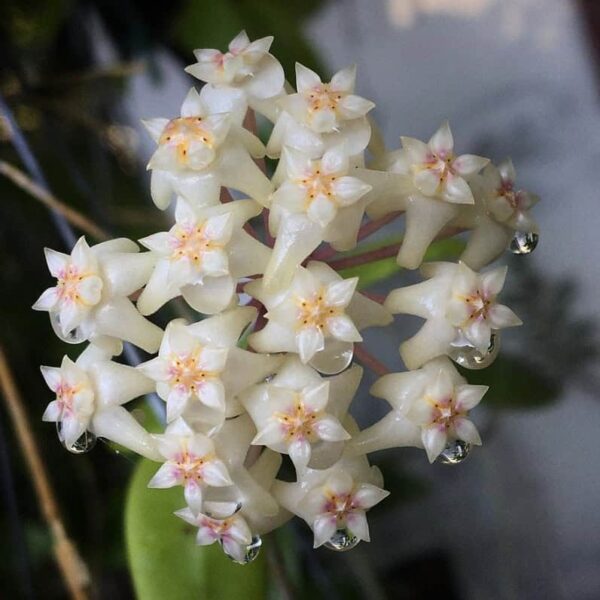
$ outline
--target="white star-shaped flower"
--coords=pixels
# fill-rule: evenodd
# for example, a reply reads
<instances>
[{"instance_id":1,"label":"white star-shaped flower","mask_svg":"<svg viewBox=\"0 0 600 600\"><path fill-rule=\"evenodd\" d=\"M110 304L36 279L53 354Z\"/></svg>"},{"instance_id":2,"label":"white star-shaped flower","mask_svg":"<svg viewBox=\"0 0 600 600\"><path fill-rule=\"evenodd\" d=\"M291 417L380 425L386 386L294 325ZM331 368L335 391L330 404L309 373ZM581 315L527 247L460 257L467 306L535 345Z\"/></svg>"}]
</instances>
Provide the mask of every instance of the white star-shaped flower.
<instances>
[{"instance_id":1,"label":"white star-shaped flower","mask_svg":"<svg viewBox=\"0 0 600 600\"><path fill-rule=\"evenodd\" d=\"M362 370L358 367L354 367L337 376L325 380L312 368L303 364L296 356L290 356L280 368L272 381L250 389L239 399L252 417L258 431L252 443L266 446L278 452L289 454L297 470L302 471L311 460L313 449L320 468L328 461L327 467L340 457L343 442L351 437L339 422L344 416L360 381Z\"/></svg>"},{"instance_id":2,"label":"white star-shaped flower","mask_svg":"<svg viewBox=\"0 0 600 600\"><path fill-rule=\"evenodd\" d=\"M184 69L193 76L208 84L203 87L201 95L206 104L213 110L231 112L236 120L241 124L248 106L274 120L276 113L275 99L284 94L284 72L279 62L269 51L274 37L269 36L251 42L244 30L233 39L225 53L215 49L202 49L193 51L198 62Z\"/></svg>"},{"instance_id":3,"label":"white star-shaped flower","mask_svg":"<svg viewBox=\"0 0 600 600\"><path fill-rule=\"evenodd\" d=\"M339 352L339 342L343 342L351 348L353 343L363 340L358 328L388 324L392 317L382 306L355 292L358 278L344 279L324 263L310 262L307 268L298 268L288 289L281 292L268 292L261 279L246 285L245 290L260 301L267 309L266 317L269 321L264 328L249 337L249 345L259 352L293 352L299 354L303 363L307 363L319 352L323 352L322 359L335 349L335 353Z\"/></svg>"},{"instance_id":4,"label":"white star-shaped flower","mask_svg":"<svg viewBox=\"0 0 600 600\"><path fill-rule=\"evenodd\" d=\"M379 471L370 469L365 457L358 457L353 459L343 459L327 470L317 471L310 469L305 470L297 483L276 482L274 493L279 502L288 510L301 517L312 528L314 535L314 547L320 547L331 539L338 530L345 530L360 540L370 541L366 512L390 494L379 486L383 483Z\"/></svg>"},{"instance_id":5,"label":"white star-shaped flower","mask_svg":"<svg viewBox=\"0 0 600 600\"><path fill-rule=\"evenodd\" d=\"M156 488L168 488L176 486L183 486L186 503L195 511L202 511L204 489L208 487L223 487L233 485L225 463L216 455L213 441L206 436L191 429L183 419L179 418L167 426L164 434L155 435L158 450L164 462L150 481L147 487Z\"/></svg>"},{"instance_id":6,"label":"white star-shaped flower","mask_svg":"<svg viewBox=\"0 0 600 600\"><path fill-rule=\"evenodd\" d=\"M517 189L515 184L516 174L512 161L508 159L497 166L490 164L485 168L482 175L474 183L475 206L462 211L452 224L473 230L461 259L473 268L478 269L493 261L506 249L515 233L537 234L539 229L529 210L540 200L537 196L526 191Z\"/></svg>"},{"instance_id":7,"label":"white star-shaped flower","mask_svg":"<svg viewBox=\"0 0 600 600\"><path fill-rule=\"evenodd\" d=\"M437 198L450 203L465 204L473 204L474 200L471 190L467 182L469 178L476 174L489 163L488 159L474 155L467 154L457 156L454 152L454 139L449 125L446 121L427 143L414 138L406 137L401 137L403 148L415 188L425 196Z\"/></svg>"},{"instance_id":8,"label":"white star-shaped flower","mask_svg":"<svg viewBox=\"0 0 600 600\"><path fill-rule=\"evenodd\" d=\"M279 526L291 518L290 514L281 508L271 494L271 489L281 465L281 455L266 448L259 454L250 448L252 440L256 434L256 429L250 416L244 413L235 418L228 419L223 426L213 438L217 454L226 465L234 484L228 487L206 489L206 501L217 502L230 502L239 507L239 514L243 516L254 534L263 534Z\"/></svg>"},{"instance_id":9,"label":"white star-shaped flower","mask_svg":"<svg viewBox=\"0 0 600 600\"><path fill-rule=\"evenodd\" d=\"M539 197L526 191L515 189L516 173L512 160L508 159L497 166L492 164L488 165L483 172L483 178L486 191L485 199L487 207L497 222L505 224L512 230L526 232L537 231L537 225L528 211L539 201Z\"/></svg>"},{"instance_id":10,"label":"white star-shaped flower","mask_svg":"<svg viewBox=\"0 0 600 600\"><path fill-rule=\"evenodd\" d=\"M211 113L193 87L182 104L181 117L170 120L158 117L143 122L158 147L147 166L152 170L151 185L151 195L156 205L162 209L168 208L174 194L181 196L194 205L206 206L218 204L221 185L240 191L266 206L273 186L251 158L264 156L264 148L256 136L231 121L228 113Z\"/></svg>"},{"instance_id":11,"label":"white star-shaped flower","mask_svg":"<svg viewBox=\"0 0 600 600\"><path fill-rule=\"evenodd\" d=\"M399 264L406 268L415 269L420 265L429 246L442 229L461 214L462 207L474 204L475 200L469 184L477 174L489 161L481 157L468 154L457 156L454 152L453 136L448 123L444 123L427 144L415 138L401 137L403 149L389 153L384 162L385 168L404 178L404 182L397 185L396 189L376 197L366 210L370 218L378 218L390 212L402 210L406 212L405 234L397 259Z\"/></svg>"},{"instance_id":12,"label":"white star-shaped flower","mask_svg":"<svg viewBox=\"0 0 600 600\"><path fill-rule=\"evenodd\" d=\"M293 150L285 150L288 167L288 177L273 194L270 215L270 229L276 240L272 256L265 274L266 285L276 286L280 289L289 284L296 268L323 241L329 241L337 250L348 250L356 245L356 238L364 213L366 202L365 196L373 187L357 177L350 176L350 164L344 148L340 146L327 151L321 159L313 160Z\"/></svg>"},{"instance_id":13,"label":"white star-shaped flower","mask_svg":"<svg viewBox=\"0 0 600 600\"><path fill-rule=\"evenodd\" d=\"M279 103L283 110L277 120L267 147L268 156L278 157L283 147L290 147L316 158L328 148L345 143L349 155L357 155L365 149L370 139L371 129L365 115L375 106L372 102L354 94L356 67L352 66L339 71L334 75L329 83L324 83L316 73L297 62L296 67L297 93L282 98Z\"/></svg>"},{"instance_id":14,"label":"white star-shaped flower","mask_svg":"<svg viewBox=\"0 0 600 600\"><path fill-rule=\"evenodd\" d=\"M339 210L352 206L372 188L356 177L349 176L350 168L349 159L343 147L339 146L328 150L320 160L312 160L301 154L292 150L287 150L288 178L273 195L272 201L273 205L291 213L306 214L311 221L324 228L334 221Z\"/></svg>"},{"instance_id":15,"label":"white star-shaped flower","mask_svg":"<svg viewBox=\"0 0 600 600\"><path fill-rule=\"evenodd\" d=\"M247 547L252 541L252 533L244 517L235 511L237 507L235 503L227 502L204 502L204 510L210 514L196 513L189 507L176 511L175 515L179 517L191 525L198 528L196 543L201 546L211 545L215 542L219 542L226 554L243 564Z\"/></svg>"},{"instance_id":16,"label":"white star-shaped flower","mask_svg":"<svg viewBox=\"0 0 600 600\"><path fill-rule=\"evenodd\" d=\"M47 264L51 275L57 279L56 286L47 289L34 304L33 310L48 311L55 333L65 342L76 343L102 336L110 336L131 342L149 352L157 351L163 331L140 315L128 297L145 285L149 278L156 258L152 253L139 253L138 245L126 239L116 239L89 247L84 237L78 240L70 255L45 248Z\"/></svg>"},{"instance_id":17,"label":"white star-shaped flower","mask_svg":"<svg viewBox=\"0 0 600 600\"><path fill-rule=\"evenodd\" d=\"M42 374L49 388L56 394L56 398L46 407L42 420L57 423L58 436L67 448L72 447L87 430L98 437L109 439L153 460L158 457L154 442L150 436L122 405L153 390L153 382L134 368L110 361L114 349L107 350L107 340L99 339L97 344L90 344L74 363L65 355L60 368L41 366Z\"/></svg>"},{"instance_id":18,"label":"white star-shaped flower","mask_svg":"<svg viewBox=\"0 0 600 600\"><path fill-rule=\"evenodd\" d=\"M487 386L468 385L446 357L440 357L427 363L419 370L386 375L379 379L371 389L371 394L386 399L392 406L392 410L382 419L353 438L352 446L355 453L360 454L388 448L409 446L424 447L430 462L434 461L450 441L459 439L480 446L481 440L475 427L468 418L468 412L478 404L487 390Z\"/></svg>"},{"instance_id":19,"label":"white star-shaped flower","mask_svg":"<svg viewBox=\"0 0 600 600\"><path fill-rule=\"evenodd\" d=\"M497 296L503 287L508 267L500 267L481 274L475 272L463 263L428 263L422 269L425 276L430 277L427 281L395 290L390 293L384 305L394 314L409 314L423 317L427 321L418 333L401 345L400 352L407 369L415 369L437 356L450 354L456 346L469 346L486 354L490 345L492 331L523 324L510 308L497 302Z\"/></svg>"},{"instance_id":20,"label":"white star-shaped flower","mask_svg":"<svg viewBox=\"0 0 600 600\"><path fill-rule=\"evenodd\" d=\"M283 359L248 352L235 346L243 330L255 317L257 309L246 307L232 310L188 326L181 320L175 320L168 325L157 357L138 366L145 375L155 381L157 394L167 403L167 423L182 416L205 422L210 429L221 426L227 413L227 399L232 405L229 410L235 414L237 404L233 398L242 390L253 385L274 371Z\"/></svg>"},{"instance_id":21,"label":"white star-shaped flower","mask_svg":"<svg viewBox=\"0 0 600 600\"><path fill-rule=\"evenodd\" d=\"M153 251L157 257L157 262L146 286L136 304L142 314L147 315L154 312L171 299L180 295L196 310L205 314L217 313L228 307L235 298L237 279L264 272L271 250L242 230L246 221L260 213L261 207L252 200L240 200L217 206L201 208L194 207L182 198L178 198L175 214L176 224L167 232L160 232L142 239L140 243Z\"/></svg>"}]
</instances>

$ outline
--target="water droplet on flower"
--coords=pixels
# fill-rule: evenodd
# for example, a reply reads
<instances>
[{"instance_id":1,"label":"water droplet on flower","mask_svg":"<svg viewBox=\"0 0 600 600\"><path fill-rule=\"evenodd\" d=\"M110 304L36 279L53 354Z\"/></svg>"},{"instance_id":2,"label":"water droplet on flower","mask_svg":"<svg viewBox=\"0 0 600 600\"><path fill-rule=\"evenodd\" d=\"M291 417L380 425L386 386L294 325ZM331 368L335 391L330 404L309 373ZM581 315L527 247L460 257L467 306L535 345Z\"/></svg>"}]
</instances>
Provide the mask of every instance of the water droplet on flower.
<instances>
[{"instance_id":1,"label":"water droplet on flower","mask_svg":"<svg viewBox=\"0 0 600 600\"><path fill-rule=\"evenodd\" d=\"M354 347L353 343L336 340L327 340L325 348L314 356L308 364L321 373L327 375L335 375L340 373L346 369L352 363L354 352Z\"/></svg>"},{"instance_id":2,"label":"water droplet on flower","mask_svg":"<svg viewBox=\"0 0 600 600\"><path fill-rule=\"evenodd\" d=\"M352 549L357 546L360 541L359 538L352 534L346 529L338 529L330 539L323 545L327 548L336 551L347 551Z\"/></svg>"},{"instance_id":3,"label":"water droplet on flower","mask_svg":"<svg viewBox=\"0 0 600 600\"><path fill-rule=\"evenodd\" d=\"M516 255L527 255L534 251L538 244L539 240L539 234L532 232L516 232L510 243L509 248L510 252Z\"/></svg>"},{"instance_id":4,"label":"water droplet on flower","mask_svg":"<svg viewBox=\"0 0 600 600\"><path fill-rule=\"evenodd\" d=\"M246 546L244 556L241 561L229 554L224 550L224 552L229 559L238 564L244 565L249 563L253 561L258 557L262 544L262 538L258 535L253 536L250 544Z\"/></svg>"},{"instance_id":5,"label":"water droplet on flower","mask_svg":"<svg viewBox=\"0 0 600 600\"><path fill-rule=\"evenodd\" d=\"M466 368L476 370L485 368L492 364L498 355L500 348L500 336L499 332L492 332L490 340L490 344L486 352L483 353L479 350L471 346L455 346L450 353L450 357L459 365Z\"/></svg>"},{"instance_id":6,"label":"water droplet on flower","mask_svg":"<svg viewBox=\"0 0 600 600\"><path fill-rule=\"evenodd\" d=\"M472 445L462 440L454 440L449 442L441 453L439 457L442 463L448 465L455 465L460 463L466 459L470 452Z\"/></svg>"},{"instance_id":7,"label":"water droplet on flower","mask_svg":"<svg viewBox=\"0 0 600 600\"><path fill-rule=\"evenodd\" d=\"M62 436L60 425L60 423L57 423L57 432L62 445L70 452L74 454L83 454L92 450L96 444L97 438L93 433L86 431L70 446L66 444Z\"/></svg>"},{"instance_id":8,"label":"water droplet on flower","mask_svg":"<svg viewBox=\"0 0 600 600\"><path fill-rule=\"evenodd\" d=\"M77 327L67 334L66 336L62 334L59 317L57 313L50 312L50 319L51 325L54 331L58 338L67 343L73 344L77 344L81 343L87 339L83 332L81 327Z\"/></svg>"}]
</instances>

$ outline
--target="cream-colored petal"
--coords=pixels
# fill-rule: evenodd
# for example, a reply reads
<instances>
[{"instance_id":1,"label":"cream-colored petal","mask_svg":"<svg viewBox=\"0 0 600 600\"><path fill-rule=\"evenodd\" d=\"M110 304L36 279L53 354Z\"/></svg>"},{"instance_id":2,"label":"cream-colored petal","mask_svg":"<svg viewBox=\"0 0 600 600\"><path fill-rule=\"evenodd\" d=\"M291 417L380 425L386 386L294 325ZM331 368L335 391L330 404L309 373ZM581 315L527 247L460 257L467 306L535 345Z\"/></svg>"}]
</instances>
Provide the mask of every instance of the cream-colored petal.
<instances>
[{"instance_id":1,"label":"cream-colored petal","mask_svg":"<svg viewBox=\"0 0 600 600\"><path fill-rule=\"evenodd\" d=\"M129 449L151 460L160 461L163 460L157 449L155 440L150 435L135 419L127 410L120 406L116 406L99 412L93 417L91 429L96 436L108 439Z\"/></svg>"},{"instance_id":2,"label":"cream-colored petal","mask_svg":"<svg viewBox=\"0 0 600 600\"><path fill-rule=\"evenodd\" d=\"M458 213L458 207L419 195L409 197L406 209L406 217L405 236L397 260L399 265L411 269L415 269L420 265L429 246L438 234Z\"/></svg>"},{"instance_id":3,"label":"cream-colored petal","mask_svg":"<svg viewBox=\"0 0 600 600\"><path fill-rule=\"evenodd\" d=\"M454 145L453 136L450 127L449 122L445 121L431 138L429 142L430 148L437 154L443 154L452 152Z\"/></svg>"},{"instance_id":4,"label":"cream-colored petal","mask_svg":"<svg viewBox=\"0 0 600 600\"><path fill-rule=\"evenodd\" d=\"M456 338L456 329L442 319L432 319L427 321L419 331L412 337L408 340L402 343L400 347L400 352L403 362L410 371L418 368L430 360L439 356L446 355L449 351L451 342Z\"/></svg>"}]
</instances>

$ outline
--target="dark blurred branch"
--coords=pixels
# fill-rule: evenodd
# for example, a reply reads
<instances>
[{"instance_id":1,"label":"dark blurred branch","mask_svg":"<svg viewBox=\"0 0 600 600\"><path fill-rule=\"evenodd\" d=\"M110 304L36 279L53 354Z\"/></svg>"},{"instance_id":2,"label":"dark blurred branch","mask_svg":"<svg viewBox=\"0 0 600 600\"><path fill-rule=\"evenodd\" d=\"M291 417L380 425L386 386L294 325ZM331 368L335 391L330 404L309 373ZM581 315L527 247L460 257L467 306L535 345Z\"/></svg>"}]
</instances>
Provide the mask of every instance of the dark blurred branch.
<instances>
[{"instance_id":1,"label":"dark blurred branch","mask_svg":"<svg viewBox=\"0 0 600 600\"><path fill-rule=\"evenodd\" d=\"M365 367L369 369L378 376L383 376L391 372L389 369L369 352L365 348L364 344L360 343L354 345L354 356L358 362L359 362Z\"/></svg>"},{"instance_id":2,"label":"dark blurred branch","mask_svg":"<svg viewBox=\"0 0 600 600\"><path fill-rule=\"evenodd\" d=\"M9 179L16 185L34 198L38 200L48 208L59 213L63 216L74 226L96 239L103 241L109 239L108 233L82 214L57 198L43 188L38 185L22 171L4 161L0 160L0 173Z\"/></svg>"},{"instance_id":3,"label":"dark blurred branch","mask_svg":"<svg viewBox=\"0 0 600 600\"><path fill-rule=\"evenodd\" d=\"M56 498L53 491L36 443L19 393L2 347L0 347L0 388L12 420L15 432L25 459L28 465L40 508L52 535L55 555L60 570L71 597L76 600L86 600L90 597L87 591L90 583L89 572L75 545L67 536Z\"/></svg>"},{"instance_id":4,"label":"dark blurred branch","mask_svg":"<svg viewBox=\"0 0 600 600\"><path fill-rule=\"evenodd\" d=\"M17 496L9 452L8 442L1 418L0 420L0 491L5 501L6 515L11 533L12 543L12 552L20 578L24 597L30 599L34 599L29 560L22 523L19 512Z\"/></svg>"},{"instance_id":5,"label":"dark blurred branch","mask_svg":"<svg viewBox=\"0 0 600 600\"><path fill-rule=\"evenodd\" d=\"M17 123L10 109L4 100L0 95L0 115L3 116L10 129L10 138L11 142L35 183L49 192L49 186L41 170L37 161L31 152L30 148ZM64 217L64 216L52 209L51 215L60 234L65 244L68 248L72 247L76 242L77 238L74 232Z\"/></svg>"},{"instance_id":6,"label":"dark blurred branch","mask_svg":"<svg viewBox=\"0 0 600 600\"><path fill-rule=\"evenodd\" d=\"M40 88L68 86L78 84L83 84L104 79L120 79L143 73L146 68L146 63L142 60L122 63L117 63L105 68L91 69L83 72L67 73L55 77L50 81L45 81L39 83Z\"/></svg>"}]
</instances>

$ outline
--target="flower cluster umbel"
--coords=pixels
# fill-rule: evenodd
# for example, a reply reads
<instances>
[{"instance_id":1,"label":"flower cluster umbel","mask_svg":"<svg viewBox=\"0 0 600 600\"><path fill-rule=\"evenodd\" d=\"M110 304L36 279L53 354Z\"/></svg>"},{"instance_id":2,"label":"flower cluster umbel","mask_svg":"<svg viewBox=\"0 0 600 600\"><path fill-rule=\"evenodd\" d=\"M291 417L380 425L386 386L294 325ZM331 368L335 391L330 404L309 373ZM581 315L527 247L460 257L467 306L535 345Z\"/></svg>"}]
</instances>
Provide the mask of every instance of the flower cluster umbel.
<instances>
[{"instance_id":1,"label":"flower cluster umbel","mask_svg":"<svg viewBox=\"0 0 600 600\"><path fill-rule=\"evenodd\" d=\"M496 355L498 330L522 323L510 309L497 301L507 272L504 267L478 272L511 245L523 253L534 248L538 233L529 211L537 198L515 187L515 170L510 160L494 167L486 158L456 152L449 124L443 124L428 142L403 136L401 149L388 152L372 144L370 164L364 154L371 140L370 101L355 94L355 67L342 68L328 83L303 65L296 65L296 91L289 94L281 65L270 52L272 37L250 41L244 31L231 42L227 51L199 50L187 72L204 83L200 91L191 88L176 118L155 118L144 122L157 147L149 162L152 200L162 210L174 204L172 228L138 240L145 252L131 240L117 239L91 246L81 237L69 255L46 249L48 267L57 284L43 293L33 308L48 312L55 332L65 343L89 342L75 362L65 355L60 367L41 367L45 379L54 396L42 418L56 423L60 439L72 451L85 450L86 440L96 436L116 442L158 464L150 488L182 487L182 509L175 514L197 528L198 545L219 542L230 557L243 564L254 557L261 536L298 514L314 532L314 544L344 551L370 536L365 513L387 496L380 471L369 464L367 453L384 448L408 446L423 447L431 463L441 455L449 463L481 440L468 412L480 402L488 388L467 383L452 362L479 369ZM344 278L323 259L355 248L359 239L404 212L406 231L396 260L404 268L417 269L434 239L467 230L471 233L460 261L422 264L423 282L393 290L383 303L359 293L359 277ZM413 314L425 320L422 328L399 349L408 371L381 376L370 392L387 400L393 409L379 422L361 432L348 410L362 378L362 367L353 364L354 345L361 342L364 328L390 326L394 314ZM123 405L153 392L165 402L165 430L160 435L148 433ZM194 322L176 318L163 330L147 318L178 296L198 314ZM135 367L115 361L125 341L157 356ZM256 136L255 116L273 125L266 147ZM277 479L285 454L296 471L293 483ZM265 155L279 162L270 178L260 166Z\"/></svg>"}]
</instances>

